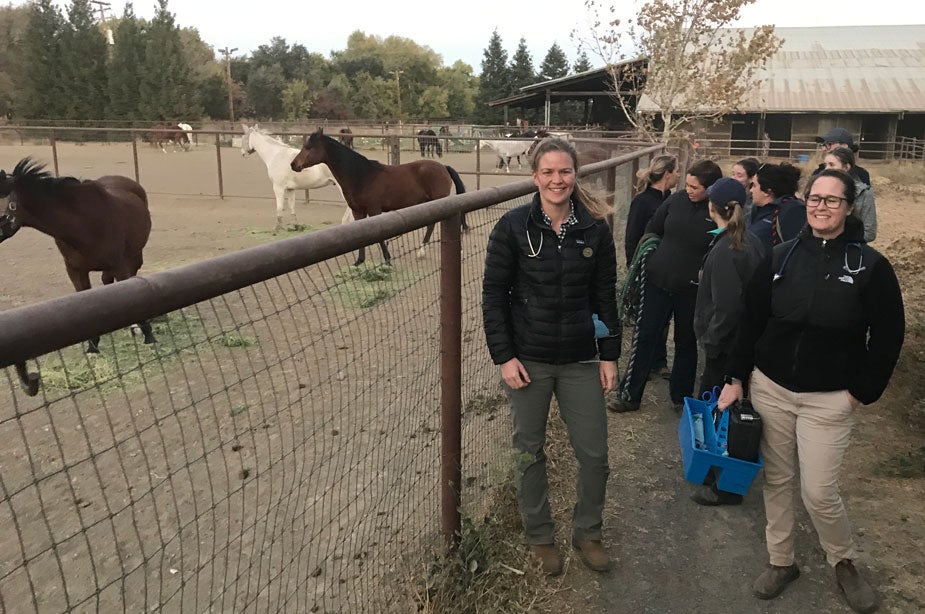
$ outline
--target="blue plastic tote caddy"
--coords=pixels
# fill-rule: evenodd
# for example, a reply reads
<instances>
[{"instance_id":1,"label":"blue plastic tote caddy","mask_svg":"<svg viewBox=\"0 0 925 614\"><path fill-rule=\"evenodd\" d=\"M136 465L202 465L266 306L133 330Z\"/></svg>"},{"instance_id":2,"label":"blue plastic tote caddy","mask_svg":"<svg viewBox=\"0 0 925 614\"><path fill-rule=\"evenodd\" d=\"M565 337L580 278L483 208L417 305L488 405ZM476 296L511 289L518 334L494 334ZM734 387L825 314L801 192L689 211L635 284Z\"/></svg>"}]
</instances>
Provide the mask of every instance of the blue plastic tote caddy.
<instances>
[{"instance_id":1,"label":"blue plastic tote caddy","mask_svg":"<svg viewBox=\"0 0 925 614\"><path fill-rule=\"evenodd\" d=\"M745 495L758 472L763 466L760 456L755 463L728 456L723 456L719 447L712 413L717 403L686 397L684 401L684 407L679 426L679 439L684 469L685 480L702 485L710 468L714 466L717 476L717 488L723 491ZM703 427L703 440L705 449L698 449L695 444L694 419L695 414L700 414Z\"/></svg>"}]
</instances>

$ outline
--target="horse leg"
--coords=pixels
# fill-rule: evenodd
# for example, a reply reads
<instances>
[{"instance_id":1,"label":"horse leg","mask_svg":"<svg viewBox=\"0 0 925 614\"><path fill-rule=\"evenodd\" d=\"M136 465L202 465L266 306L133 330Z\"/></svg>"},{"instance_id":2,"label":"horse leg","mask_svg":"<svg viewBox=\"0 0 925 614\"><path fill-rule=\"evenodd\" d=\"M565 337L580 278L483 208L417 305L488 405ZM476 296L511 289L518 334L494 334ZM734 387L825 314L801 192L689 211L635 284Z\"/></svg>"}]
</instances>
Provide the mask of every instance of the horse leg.
<instances>
[{"instance_id":1,"label":"horse leg","mask_svg":"<svg viewBox=\"0 0 925 614\"><path fill-rule=\"evenodd\" d=\"M391 266L391 257L386 244L385 240L379 242L379 244L382 254L385 266Z\"/></svg>"},{"instance_id":2,"label":"horse leg","mask_svg":"<svg viewBox=\"0 0 925 614\"><path fill-rule=\"evenodd\" d=\"M67 273L75 290L79 292L90 289L91 285L89 275L89 271L76 269L66 264ZM100 337L94 337L88 341L86 353L91 354L98 354Z\"/></svg>"},{"instance_id":3,"label":"horse leg","mask_svg":"<svg viewBox=\"0 0 925 614\"><path fill-rule=\"evenodd\" d=\"M274 191L276 198L276 225L274 229L274 233L280 232L283 228L282 218L285 207L286 189L278 186L274 184Z\"/></svg>"},{"instance_id":4,"label":"horse leg","mask_svg":"<svg viewBox=\"0 0 925 614\"><path fill-rule=\"evenodd\" d=\"M286 190L285 196L288 201L289 207L293 226L297 224L297 217L295 207L296 203L295 194L295 190Z\"/></svg>"},{"instance_id":5,"label":"horse leg","mask_svg":"<svg viewBox=\"0 0 925 614\"><path fill-rule=\"evenodd\" d=\"M466 215L464 211L461 215L461 228L463 232L468 232L470 229L466 221Z\"/></svg>"},{"instance_id":6,"label":"horse leg","mask_svg":"<svg viewBox=\"0 0 925 614\"><path fill-rule=\"evenodd\" d=\"M435 224L431 224L427 226L424 237L422 243L417 252L418 258L422 258L425 254L425 248L429 243L435 227Z\"/></svg>"}]
</instances>

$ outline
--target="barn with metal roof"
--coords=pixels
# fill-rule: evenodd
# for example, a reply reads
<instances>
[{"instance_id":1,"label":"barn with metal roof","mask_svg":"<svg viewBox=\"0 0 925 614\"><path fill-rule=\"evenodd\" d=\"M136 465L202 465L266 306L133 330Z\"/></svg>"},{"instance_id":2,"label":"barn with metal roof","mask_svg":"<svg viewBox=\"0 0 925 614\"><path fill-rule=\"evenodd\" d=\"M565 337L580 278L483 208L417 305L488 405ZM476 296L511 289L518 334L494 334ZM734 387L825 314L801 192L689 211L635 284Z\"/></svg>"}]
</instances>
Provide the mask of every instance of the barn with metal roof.
<instances>
[{"instance_id":1,"label":"barn with metal roof","mask_svg":"<svg viewBox=\"0 0 925 614\"><path fill-rule=\"evenodd\" d=\"M891 156L897 141L914 138L920 142L925 136L925 25L898 25L894 26L863 26L776 28L774 32L785 41L758 76L763 82L740 104L739 113L726 116L721 123L707 129L716 142L724 141L733 155L757 151L766 131L771 143L770 155L788 156L793 153L793 142L810 142L834 127L843 127L854 134L865 157ZM492 103L536 108L556 100L594 100L594 107L608 105L610 113L589 114L590 120L612 127L620 120L613 100L602 92L609 86L605 69L585 73L522 88L517 96ZM637 102L639 111L658 111L644 91ZM599 83L589 91L580 89L595 78ZM568 89L576 90L574 97ZM646 61L638 58L631 62Z\"/></svg>"}]
</instances>

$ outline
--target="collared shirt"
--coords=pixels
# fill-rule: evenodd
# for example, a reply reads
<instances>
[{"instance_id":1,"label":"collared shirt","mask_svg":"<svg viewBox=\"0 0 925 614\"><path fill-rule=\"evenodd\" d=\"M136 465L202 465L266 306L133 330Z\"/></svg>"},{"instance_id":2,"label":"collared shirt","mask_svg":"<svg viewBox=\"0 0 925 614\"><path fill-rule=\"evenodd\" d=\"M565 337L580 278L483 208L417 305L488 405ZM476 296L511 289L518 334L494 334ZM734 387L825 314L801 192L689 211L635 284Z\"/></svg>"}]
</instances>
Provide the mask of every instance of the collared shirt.
<instances>
[{"instance_id":1,"label":"collared shirt","mask_svg":"<svg viewBox=\"0 0 925 614\"><path fill-rule=\"evenodd\" d=\"M561 245L565 237L567 227L577 225L578 221L574 209L574 205L570 200L570 210L568 218L560 225L560 228L557 234L557 238L560 245ZM552 229L552 219L541 209L544 222Z\"/></svg>"}]
</instances>

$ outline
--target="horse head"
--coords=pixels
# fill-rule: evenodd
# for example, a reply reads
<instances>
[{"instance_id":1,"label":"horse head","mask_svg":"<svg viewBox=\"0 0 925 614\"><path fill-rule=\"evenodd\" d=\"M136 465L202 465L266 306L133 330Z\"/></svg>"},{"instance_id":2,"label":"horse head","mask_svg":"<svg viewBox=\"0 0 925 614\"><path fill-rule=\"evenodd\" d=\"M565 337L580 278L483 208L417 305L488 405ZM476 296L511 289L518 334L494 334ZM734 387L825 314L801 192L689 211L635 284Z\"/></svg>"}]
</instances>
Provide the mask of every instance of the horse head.
<instances>
[{"instance_id":1,"label":"horse head","mask_svg":"<svg viewBox=\"0 0 925 614\"><path fill-rule=\"evenodd\" d=\"M302 148L299 152L293 159L290 166L293 171L298 172L306 168L328 161L328 156L326 150L327 142L338 143L323 134L323 129L319 127L316 131L305 138Z\"/></svg>"},{"instance_id":2,"label":"horse head","mask_svg":"<svg viewBox=\"0 0 925 614\"><path fill-rule=\"evenodd\" d=\"M241 154L243 158L255 152L255 149L251 147L250 142L250 135L253 128L248 127L246 124L242 123L241 125L243 129L243 135L241 143Z\"/></svg>"},{"instance_id":3,"label":"horse head","mask_svg":"<svg viewBox=\"0 0 925 614\"><path fill-rule=\"evenodd\" d=\"M18 218L17 212L18 206L13 191L15 187L15 177L8 176L4 170L0 170L0 200L3 204L2 212L0 212L0 243L11 237L23 226Z\"/></svg>"}]
</instances>

